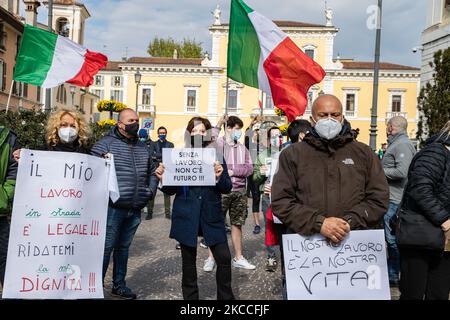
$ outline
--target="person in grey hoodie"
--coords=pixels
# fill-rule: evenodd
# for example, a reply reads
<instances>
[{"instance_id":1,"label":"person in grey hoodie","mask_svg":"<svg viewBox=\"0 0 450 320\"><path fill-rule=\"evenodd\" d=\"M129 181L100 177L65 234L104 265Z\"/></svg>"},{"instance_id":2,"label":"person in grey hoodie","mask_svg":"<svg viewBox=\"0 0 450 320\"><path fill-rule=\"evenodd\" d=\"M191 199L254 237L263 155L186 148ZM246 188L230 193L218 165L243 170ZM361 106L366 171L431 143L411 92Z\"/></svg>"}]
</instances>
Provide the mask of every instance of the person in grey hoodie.
<instances>
[{"instance_id":1,"label":"person in grey hoodie","mask_svg":"<svg viewBox=\"0 0 450 320\"><path fill-rule=\"evenodd\" d=\"M395 235L392 232L389 222L396 213L402 198L404 189L407 183L407 179L408 169L412 159L416 153L416 149L408 137L407 132L407 119L401 116L392 117L388 122L386 132L387 132L388 144L387 150L383 157L382 162L383 169L389 185L390 200L388 210L384 217L384 226L388 252L388 265L389 279L391 286L398 286L400 267L399 252L397 247Z\"/></svg>"}]
</instances>

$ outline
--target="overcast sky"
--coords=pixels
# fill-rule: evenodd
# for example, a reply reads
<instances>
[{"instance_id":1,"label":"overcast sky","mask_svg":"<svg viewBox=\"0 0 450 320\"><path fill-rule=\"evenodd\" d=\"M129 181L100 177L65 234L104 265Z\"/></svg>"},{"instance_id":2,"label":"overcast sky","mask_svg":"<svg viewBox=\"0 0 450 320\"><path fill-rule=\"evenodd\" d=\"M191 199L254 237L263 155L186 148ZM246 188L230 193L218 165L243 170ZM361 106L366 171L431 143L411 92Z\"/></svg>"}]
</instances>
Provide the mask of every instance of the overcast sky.
<instances>
[{"instance_id":1,"label":"overcast sky","mask_svg":"<svg viewBox=\"0 0 450 320\"><path fill-rule=\"evenodd\" d=\"M211 52L211 40L208 30L214 19L211 13L219 3L222 11L222 22L228 22L230 0L79 0L85 4L91 14L86 24L85 45L89 49L107 54L110 60L118 60L124 55L128 47L128 56L147 56L148 42L155 37L170 37L181 40L186 37L193 38L201 42L205 51ZM415 66L420 66L420 53L412 53L412 48L420 44L420 36L425 26L426 0L383 0L383 23L381 57L382 61ZM334 25L341 29L335 40L334 57L339 53L342 58L351 58L362 61L373 61L375 37L375 30L371 30L366 26L370 16L367 12L369 6L376 5L377 0L328 0L328 6L334 10ZM255 10L274 20L291 20L321 24L325 24L325 1L319 0L247 0L246 3ZM44 8L39 8L40 21L45 23L47 13Z\"/></svg>"}]
</instances>

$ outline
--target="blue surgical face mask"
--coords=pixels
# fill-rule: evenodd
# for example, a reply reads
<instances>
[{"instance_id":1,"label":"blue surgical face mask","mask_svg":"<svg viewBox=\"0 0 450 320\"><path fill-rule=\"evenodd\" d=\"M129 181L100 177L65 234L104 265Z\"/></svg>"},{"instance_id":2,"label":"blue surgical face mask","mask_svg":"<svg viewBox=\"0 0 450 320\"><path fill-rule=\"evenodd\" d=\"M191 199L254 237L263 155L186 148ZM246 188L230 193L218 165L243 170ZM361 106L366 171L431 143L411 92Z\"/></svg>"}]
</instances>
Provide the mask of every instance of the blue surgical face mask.
<instances>
[{"instance_id":1,"label":"blue surgical face mask","mask_svg":"<svg viewBox=\"0 0 450 320\"><path fill-rule=\"evenodd\" d=\"M232 137L234 141L238 141L241 138L242 134L242 130L233 130Z\"/></svg>"},{"instance_id":2,"label":"blue surgical face mask","mask_svg":"<svg viewBox=\"0 0 450 320\"><path fill-rule=\"evenodd\" d=\"M159 137L160 140L162 141L166 139L166 134L160 134Z\"/></svg>"},{"instance_id":3,"label":"blue surgical face mask","mask_svg":"<svg viewBox=\"0 0 450 320\"><path fill-rule=\"evenodd\" d=\"M146 142L146 138L140 138L138 139L142 142Z\"/></svg>"}]
</instances>

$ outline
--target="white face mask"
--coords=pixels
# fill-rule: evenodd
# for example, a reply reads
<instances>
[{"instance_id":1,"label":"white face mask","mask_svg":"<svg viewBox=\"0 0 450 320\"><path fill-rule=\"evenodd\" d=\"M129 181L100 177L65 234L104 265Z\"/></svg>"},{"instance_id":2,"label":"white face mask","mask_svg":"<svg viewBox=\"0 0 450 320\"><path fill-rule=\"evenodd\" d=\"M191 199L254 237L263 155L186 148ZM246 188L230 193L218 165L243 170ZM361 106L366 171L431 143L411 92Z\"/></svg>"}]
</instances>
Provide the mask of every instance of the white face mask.
<instances>
[{"instance_id":1,"label":"white face mask","mask_svg":"<svg viewBox=\"0 0 450 320\"><path fill-rule=\"evenodd\" d=\"M314 128L316 132L317 132L319 136L327 140L331 140L333 139L341 132L342 128L342 123L337 120L333 118L329 118L325 119L322 119L316 122L313 118L313 120L316 124Z\"/></svg>"},{"instance_id":2,"label":"white face mask","mask_svg":"<svg viewBox=\"0 0 450 320\"><path fill-rule=\"evenodd\" d=\"M63 127L58 130L58 134L60 138L60 140L64 143L70 143L74 141L78 136L78 132L75 128L69 127Z\"/></svg>"}]
</instances>

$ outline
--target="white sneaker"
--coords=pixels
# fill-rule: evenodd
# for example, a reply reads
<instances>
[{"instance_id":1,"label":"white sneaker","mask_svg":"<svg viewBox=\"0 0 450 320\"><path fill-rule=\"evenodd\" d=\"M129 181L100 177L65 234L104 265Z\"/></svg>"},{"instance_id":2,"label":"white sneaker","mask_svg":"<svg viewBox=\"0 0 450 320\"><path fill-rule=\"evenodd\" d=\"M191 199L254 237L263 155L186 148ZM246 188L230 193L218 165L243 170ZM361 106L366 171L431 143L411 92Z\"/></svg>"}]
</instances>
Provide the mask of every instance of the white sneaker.
<instances>
[{"instance_id":1,"label":"white sneaker","mask_svg":"<svg viewBox=\"0 0 450 320\"><path fill-rule=\"evenodd\" d=\"M257 268L255 267L257 266L250 264L242 255L241 258L237 260L236 258L233 258L232 263L233 266L237 268L241 268L249 270L253 270Z\"/></svg>"},{"instance_id":2,"label":"white sneaker","mask_svg":"<svg viewBox=\"0 0 450 320\"><path fill-rule=\"evenodd\" d=\"M212 272L214 269L216 264L214 258L210 257L208 257L205 261L203 268L204 271L207 272Z\"/></svg>"}]
</instances>

